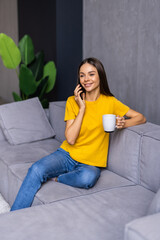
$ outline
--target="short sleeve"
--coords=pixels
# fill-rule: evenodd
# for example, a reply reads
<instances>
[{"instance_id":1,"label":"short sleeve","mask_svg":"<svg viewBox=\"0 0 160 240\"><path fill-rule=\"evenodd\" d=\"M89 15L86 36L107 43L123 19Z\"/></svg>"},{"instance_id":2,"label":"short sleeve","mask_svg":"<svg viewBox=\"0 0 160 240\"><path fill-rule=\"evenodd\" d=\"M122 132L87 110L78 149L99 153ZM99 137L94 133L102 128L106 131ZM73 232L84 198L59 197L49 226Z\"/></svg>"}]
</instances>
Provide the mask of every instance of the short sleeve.
<instances>
[{"instance_id":1,"label":"short sleeve","mask_svg":"<svg viewBox=\"0 0 160 240\"><path fill-rule=\"evenodd\" d=\"M118 115L122 117L123 116L128 112L130 108L126 105L121 102L115 98L114 99L114 111L115 115Z\"/></svg>"},{"instance_id":2,"label":"short sleeve","mask_svg":"<svg viewBox=\"0 0 160 240\"><path fill-rule=\"evenodd\" d=\"M66 104L65 113L64 121L71 120L71 119L75 119L76 118L75 105L75 99L74 101L73 97L69 97L67 100Z\"/></svg>"}]
</instances>

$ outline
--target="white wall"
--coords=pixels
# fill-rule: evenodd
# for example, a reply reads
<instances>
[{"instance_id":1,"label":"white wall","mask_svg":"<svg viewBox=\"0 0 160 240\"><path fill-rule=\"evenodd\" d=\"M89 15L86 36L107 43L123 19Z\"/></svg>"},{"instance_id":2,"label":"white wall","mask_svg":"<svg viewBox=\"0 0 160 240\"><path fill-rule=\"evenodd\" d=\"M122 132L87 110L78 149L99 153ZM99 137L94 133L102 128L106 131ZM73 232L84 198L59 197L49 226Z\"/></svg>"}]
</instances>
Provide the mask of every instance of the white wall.
<instances>
[{"instance_id":1,"label":"white wall","mask_svg":"<svg viewBox=\"0 0 160 240\"><path fill-rule=\"evenodd\" d=\"M17 0L0 0L0 33L4 33L10 36L17 44L18 38L18 23L17 4ZM12 92L14 91L18 93L19 91L19 87L18 85L19 83L15 70L8 69L4 67L1 58L0 59L0 96L8 102L9 102L13 101Z\"/></svg>"}]
</instances>

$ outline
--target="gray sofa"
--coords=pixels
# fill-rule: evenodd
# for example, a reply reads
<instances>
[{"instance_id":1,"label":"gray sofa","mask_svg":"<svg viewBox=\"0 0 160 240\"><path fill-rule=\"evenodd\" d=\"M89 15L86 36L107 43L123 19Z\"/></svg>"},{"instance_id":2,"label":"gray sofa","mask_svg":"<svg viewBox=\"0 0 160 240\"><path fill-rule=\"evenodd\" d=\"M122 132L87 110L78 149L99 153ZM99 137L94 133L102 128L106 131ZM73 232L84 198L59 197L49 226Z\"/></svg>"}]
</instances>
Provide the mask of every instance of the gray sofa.
<instances>
[{"instance_id":1,"label":"gray sofa","mask_svg":"<svg viewBox=\"0 0 160 240\"><path fill-rule=\"evenodd\" d=\"M44 184L35 197L32 207L0 215L0 239L7 240L39 240L43 239L52 240L76 239L91 240L160 240L160 164L160 126L150 123L141 125L122 130L117 130L111 134L107 168L102 169L100 178L95 186L90 189L83 189L75 188L55 182L51 180ZM40 106L37 98L29 100L0 106L0 191L9 204L12 205L21 184L31 164L44 156L56 150L64 139L64 133L65 125L63 120L65 108L65 102L54 102L50 103L49 109L44 111ZM46 121L38 121L42 118ZM38 114L35 108L39 109Z\"/></svg>"}]
</instances>

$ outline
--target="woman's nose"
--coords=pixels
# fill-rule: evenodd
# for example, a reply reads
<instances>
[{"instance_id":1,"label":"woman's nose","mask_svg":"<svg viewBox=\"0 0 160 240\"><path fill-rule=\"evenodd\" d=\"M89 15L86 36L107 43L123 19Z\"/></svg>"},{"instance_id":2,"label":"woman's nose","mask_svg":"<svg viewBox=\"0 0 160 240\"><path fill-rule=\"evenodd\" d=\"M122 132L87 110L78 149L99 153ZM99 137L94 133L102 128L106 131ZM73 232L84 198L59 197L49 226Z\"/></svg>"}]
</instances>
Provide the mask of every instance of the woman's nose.
<instances>
[{"instance_id":1,"label":"woman's nose","mask_svg":"<svg viewBox=\"0 0 160 240\"><path fill-rule=\"evenodd\" d=\"M87 75L84 77L84 81L88 81L88 76Z\"/></svg>"}]
</instances>

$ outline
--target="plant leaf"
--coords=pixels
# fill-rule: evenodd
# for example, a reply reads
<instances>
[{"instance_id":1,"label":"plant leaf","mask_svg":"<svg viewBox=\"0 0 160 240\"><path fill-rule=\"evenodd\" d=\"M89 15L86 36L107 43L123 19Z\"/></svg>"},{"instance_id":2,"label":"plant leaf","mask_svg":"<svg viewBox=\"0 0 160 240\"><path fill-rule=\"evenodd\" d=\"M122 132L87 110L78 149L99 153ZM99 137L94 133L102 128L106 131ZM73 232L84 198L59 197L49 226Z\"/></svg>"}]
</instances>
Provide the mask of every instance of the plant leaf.
<instances>
[{"instance_id":1,"label":"plant leaf","mask_svg":"<svg viewBox=\"0 0 160 240\"><path fill-rule=\"evenodd\" d=\"M44 97L45 91L47 87L48 81L48 77L46 78L41 80L37 86L37 89L34 94L33 94L28 97L33 97L31 98L35 97L39 97L40 100Z\"/></svg>"},{"instance_id":2,"label":"plant leaf","mask_svg":"<svg viewBox=\"0 0 160 240\"><path fill-rule=\"evenodd\" d=\"M22 99L17 93L13 92L12 93L12 94L14 101L22 101Z\"/></svg>"},{"instance_id":3,"label":"plant leaf","mask_svg":"<svg viewBox=\"0 0 160 240\"><path fill-rule=\"evenodd\" d=\"M44 54L42 50L41 52L37 53L33 62L28 66L32 71L36 81L37 81L42 78L43 74L43 70L44 58Z\"/></svg>"},{"instance_id":4,"label":"plant leaf","mask_svg":"<svg viewBox=\"0 0 160 240\"><path fill-rule=\"evenodd\" d=\"M19 42L19 46L18 44L21 53L22 61L25 65L27 65L31 63L33 61L35 57L34 52L34 48L32 40L29 35L25 35Z\"/></svg>"},{"instance_id":5,"label":"plant leaf","mask_svg":"<svg viewBox=\"0 0 160 240\"><path fill-rule=\"evenodd\" d=\"M43 99L42 101L41 99L41 103L43 107L44 108L48 108L49 107L49 103L47 99Z\"/></svg>"},{"instance_id":6,"label":"plant leaf","mask_svg":"<svg viewBox=\"0 0 160 240\"><path fill-rule=\"evenodd\" d=\"M28 96L34 93L37 89L37 85L38 85L35 80L35 79L31 70L27 68L24 64L22 64L20 70L19 78L20 82L19 81L20 86L20 90L26 95Z\"/></svg>"},{"instance_id":7,"label":"plant leaf","mask_svg":"<svg viewBox=\"0 0 160 240\"><path fill-rule=\"evenodd\" d=\"M19 50L14 41L10 37L3 33L1 33L0 36L0 55L2 58L2 59L4 66L10 69L16 69L19 64L20 64L21 60L21 55Z\"/></svg>"},{"instance_id":8,"label":"plant leaf","mask_svg":"<svg viewBox=\"0 0 160 240\"><path fill-rule=\"evenodd\" d=\"M40 85L38 86L42 87L40 88L39 99L41 100L43 97L46 91L46 90L48 83L48 77L44 79L43 78L42 84L44 84L40 86Z\"/></svg>"},{"instance_id":9,"label":"plant leaf","mask_svg":"<svg viewBox=\"0 0 160 240\"><path fill-rule=\"evenodd\" d=\"M43 72L43 78L46 78L48 75L48 85L46 91L46 93L50 92L53 88L55 84L56 78L56 69L55 65L53 61L48 62L44 67Z\"/></svg>"}]
</instances>

